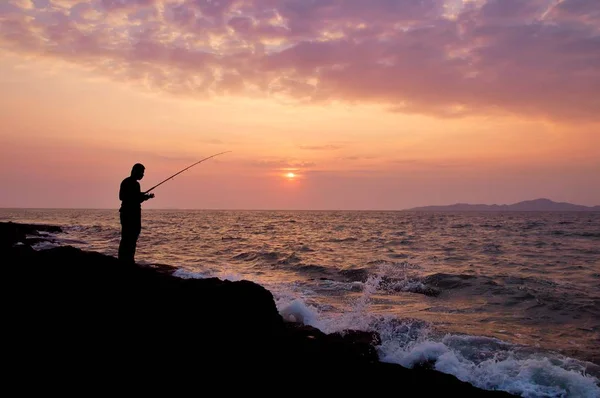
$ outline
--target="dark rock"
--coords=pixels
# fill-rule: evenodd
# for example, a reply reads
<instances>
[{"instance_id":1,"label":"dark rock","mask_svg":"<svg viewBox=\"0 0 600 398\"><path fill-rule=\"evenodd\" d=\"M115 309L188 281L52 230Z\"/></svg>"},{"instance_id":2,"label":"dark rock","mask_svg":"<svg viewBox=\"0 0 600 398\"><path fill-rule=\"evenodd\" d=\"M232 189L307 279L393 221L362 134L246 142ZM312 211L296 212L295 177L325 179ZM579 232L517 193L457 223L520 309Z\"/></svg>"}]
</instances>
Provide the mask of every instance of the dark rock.
<instances>
[{"instance_id":1,"label":"dark rock","mask_svg":"<svg viewBox=\"0 0 600 398\"><path fill-rule=\"evenodd\" d=\"M38 224L22 224L10 222L0 222L0 249L4 249L8 247L11 247L18 243L26 243L26 235L41 236L40 232L57 233L62 231L61 227Z\"/></svg>"}]
</instances>

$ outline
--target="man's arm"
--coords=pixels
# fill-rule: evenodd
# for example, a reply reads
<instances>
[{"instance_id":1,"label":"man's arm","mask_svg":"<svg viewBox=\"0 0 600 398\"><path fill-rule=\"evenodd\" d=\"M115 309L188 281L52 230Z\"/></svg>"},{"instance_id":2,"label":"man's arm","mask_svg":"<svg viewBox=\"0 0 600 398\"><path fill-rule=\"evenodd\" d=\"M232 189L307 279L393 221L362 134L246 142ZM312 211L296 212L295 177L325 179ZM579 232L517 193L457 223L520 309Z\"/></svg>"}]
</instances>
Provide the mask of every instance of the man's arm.
<instances>
[{"instance_id":1,"label":"man's arm","mask_svg":"<svg viewBox=\"0 0 600 398\"><path fill-rule=\"evenodd\" d=\"M142 193L139 182L133 180L129 180L127 179L122 182L119 193L119 198L123 201L131 204L136 203L141 203L154 197L154 194L150 194Z\"/></svg>"},{"instance_id":2,"label":"man's arm","mask_svg":"<svg viewBox=\"0 0 600 398\"><path fill-rule=\"evenodd\" d=\"M139 182L137 181L135 181L136 193L136 197L138 200L140 204L154 196L153 194L146 194L145 192L141 192L141 188Z\"/></svg>"}]
</instances>

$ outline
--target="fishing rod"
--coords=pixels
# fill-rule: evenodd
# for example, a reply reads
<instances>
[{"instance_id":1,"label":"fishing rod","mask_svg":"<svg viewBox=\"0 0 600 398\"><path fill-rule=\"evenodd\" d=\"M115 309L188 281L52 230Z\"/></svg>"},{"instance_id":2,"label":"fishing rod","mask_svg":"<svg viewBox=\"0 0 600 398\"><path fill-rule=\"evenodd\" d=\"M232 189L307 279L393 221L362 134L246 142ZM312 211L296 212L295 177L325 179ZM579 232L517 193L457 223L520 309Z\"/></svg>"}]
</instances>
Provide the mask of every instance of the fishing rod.
<instances>
[{"instance_id":1,"label":"fishing rod","mask_svg":"<svg viewBox=\"0 0 600 398\"><path fill-rule=\"evenodd\" d=\"M159 186L168 181L172 179L178 175L191 168L196 165L205 161L212 158L225 153L231 152L233 151L227 151L219 153L205 158L187 167L166 179L151 188L144 193L147 194Z\"/></svg>"}]
</instances>

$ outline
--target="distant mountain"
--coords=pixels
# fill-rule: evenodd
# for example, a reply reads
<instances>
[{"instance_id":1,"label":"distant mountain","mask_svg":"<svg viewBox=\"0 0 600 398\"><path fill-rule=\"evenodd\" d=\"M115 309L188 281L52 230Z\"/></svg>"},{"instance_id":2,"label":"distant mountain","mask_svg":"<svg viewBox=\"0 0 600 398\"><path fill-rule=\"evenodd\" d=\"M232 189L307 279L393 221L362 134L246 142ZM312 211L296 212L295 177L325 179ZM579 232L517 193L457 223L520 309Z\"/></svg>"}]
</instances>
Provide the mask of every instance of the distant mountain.
<instances>
[{"instance_id":1,"label":"distant mountain","mask_svg":"<svg viewBox=\"0 0 600 398\"><path fill-rule=\"evenodd\" d=\"M428 206L412 208L411 211L545 211L549 212L592 211L600 211L600 206L596 206L592 207L562 202L557 202L547 199L537 199L517 203L509 205L497 205L473 204L459 203L451 205L441 206Z\"/></svg>"}]
</instances>

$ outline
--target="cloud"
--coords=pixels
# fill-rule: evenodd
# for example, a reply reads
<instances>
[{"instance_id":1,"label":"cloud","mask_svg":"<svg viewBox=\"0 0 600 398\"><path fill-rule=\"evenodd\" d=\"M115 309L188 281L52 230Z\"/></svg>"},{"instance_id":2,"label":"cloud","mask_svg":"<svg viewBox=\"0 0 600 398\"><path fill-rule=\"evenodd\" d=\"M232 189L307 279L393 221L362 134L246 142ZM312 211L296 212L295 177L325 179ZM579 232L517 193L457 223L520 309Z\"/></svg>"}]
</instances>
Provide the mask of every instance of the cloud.
<instances>
[{"instance_id":1,"label":"cloud","mask_svg":"<svg viewBox=\"0 0 600 398\"><path fill-rule=\"evenodd\" d=\"M402 167L402 169L415 170L415 169L422 170L451 169L473 169L474 162L470 162L465 160L449 159L434 160L430 159L396 159L391 162Z\"/></svg>"},{"instance_id":2,"label":"cloud","mask_svg":"<svg viewBox=\"0 0 600 398\"><path fill-rule=\"evenodd\" d=\"M301 149L315 151L320 151L327 150L325 151L332 150L337 150L343 148L342 146L329 144L331 145L302 145L298 147Z\"/></svg>"},{"instance_id":3,"label":"cloud","mask_svg":"<svg viewBox=\"0 0 600 398\"><path fill-rule=\"evenodd\" d=\"M351 156L346 156L338 158L341 160L347 160L351 161L362 160L371 160L380 158L379 156L375 155L367 155L369 156L361 155L349 155Z\"/></svg>"},{"instance_id":4,"label":"cloud","mask_svg":"<svg viewBox=\"0 0 600 398\"><path fill-rule=\"evenodd\" d=\"M24 54L56 58L79 64L92 71L119 80L174 94L203 98L219 95L284 98L305 102L324 103L334 100L380 104L393 111L459 118L471 114L512 114L563 121L600 121L600 3L596 0L421 0L218 0L92 0L76 2L60 0L33 2L12 0L0 6L0 45L7 50Z\"/></svg>"},{"instance_id":5,"label":"cloud","mask_svg":"<svg viewBox=\"0 0 600 398\"><path fill-rule=\"evenodd\" d=\"M312 162L282 160L276 159L263 159L265 160L251 161L247 162L247 166L255 168L276 170L274 169L301 169L308 168L316 166L316 164Z\"/></svg>"},{"instance_id":6,"label":"cloud","mask_svg":"<svg viewBox=\"0 0 600 398\"><path fill-rule=\"evenodd\" d=\"M32 0L8 0L6 4L13 5L22 9L30 9L34 8L34 4L33 4Z\"/></svg>"}]
</instances>

